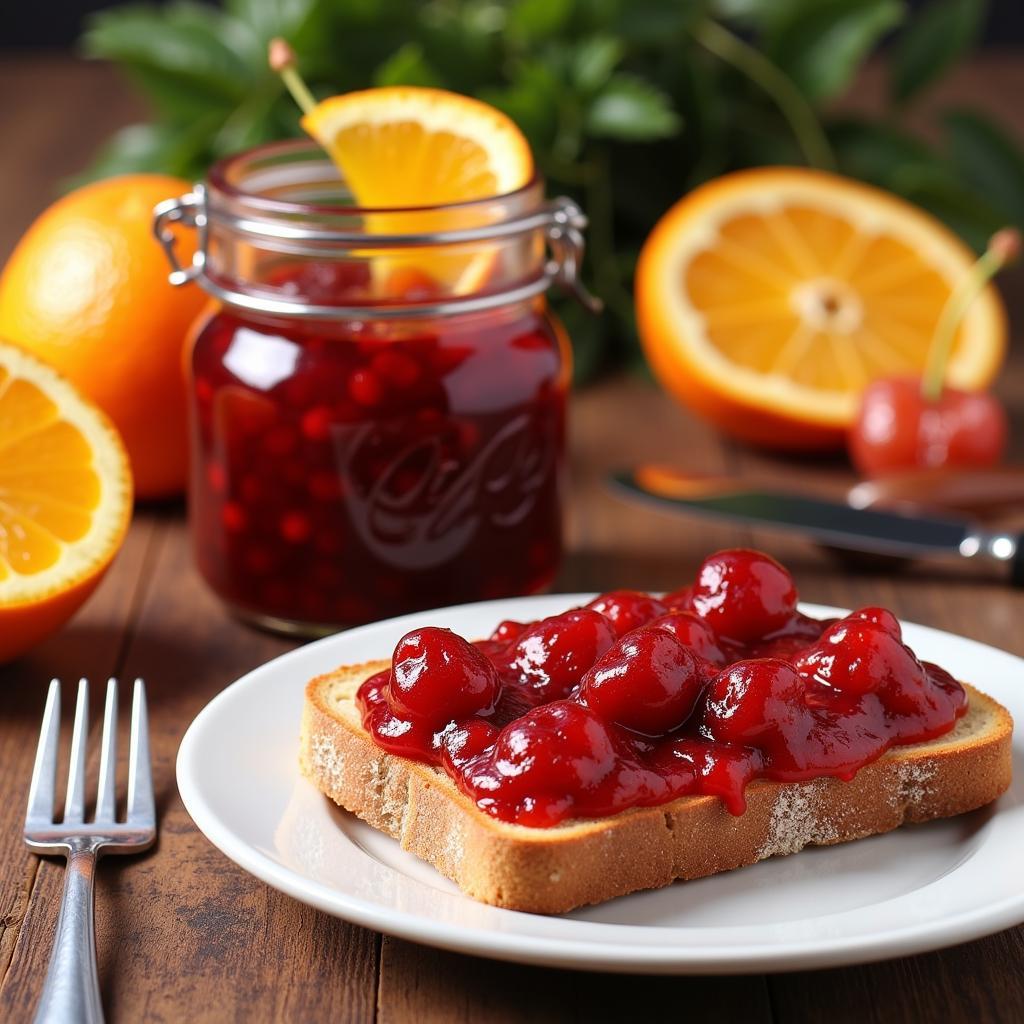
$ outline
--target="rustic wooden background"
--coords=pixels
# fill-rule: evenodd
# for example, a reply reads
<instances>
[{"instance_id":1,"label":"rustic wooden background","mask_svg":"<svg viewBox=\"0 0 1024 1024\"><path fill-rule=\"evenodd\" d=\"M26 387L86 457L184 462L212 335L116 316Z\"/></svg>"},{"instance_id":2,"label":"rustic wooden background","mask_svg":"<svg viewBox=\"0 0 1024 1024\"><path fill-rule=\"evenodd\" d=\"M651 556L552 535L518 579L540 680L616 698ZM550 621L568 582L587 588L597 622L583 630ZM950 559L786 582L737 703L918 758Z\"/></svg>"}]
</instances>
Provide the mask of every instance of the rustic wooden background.
<instances>
[{"instance_id":1,"label":"rustic wooden background","mask_svg":"<svg viewBox=\"0 0 1024 1024\"><path fill-rule=\"evenodd\" d=\"M255 1021L324 1019L393 1022L600 1020L711 1015L717 1022L1024 1021L1024 929L1018 928L966 946L884 964L816 972L728 978L652 978L587 974L514 966L440 952L347 925L273 891L232 865L195 830L178 797L172 765L186 725L214 694L241 674L291 647L288 642L244 628L227 617L193 571L181 506L139 507L125 548L97 594L68 629L0 674L0 1019L28 1019L38 994L50 949L63 873L61 864L29 856L20 841L23 809L46 682L51 677L145 676L149 689L161 838L146 857L103 861L97 883L98 952L104 1003L112 1021ZM649 457L680 462L695 470L745 472L773 480L849 484L850 474L840 463L780 463L728 445L640 380L621 378L588 389L573 399L570 553L556 588L572 591L615 587L671 588L688 579L707 550L738 543L763 545L792 566L805 599L843 606L882 603L909 619L949 629L1024 655L1024 594L1009 591L994 575L946 574L920 567L896 576L884 568L844 568L814 546L754 532L695 524L622 504L603 489L607 469ZM0 75L0 258L107 132L139 115L134 102L110 70L60 57L2 58ZM1024 131L1024 61L991 55L951 76L931 102L978 102ZM998 387L1013 415L1017 457L1024 455L1024 353L1015 351ZM869 74L855 102L871 106L879 94L880 80ZM1017 350L1021 346L1024 303L1015 301ZM1019 290L1021 274L1009 279L1008 293Z\"/></svg>"}]
</instances>

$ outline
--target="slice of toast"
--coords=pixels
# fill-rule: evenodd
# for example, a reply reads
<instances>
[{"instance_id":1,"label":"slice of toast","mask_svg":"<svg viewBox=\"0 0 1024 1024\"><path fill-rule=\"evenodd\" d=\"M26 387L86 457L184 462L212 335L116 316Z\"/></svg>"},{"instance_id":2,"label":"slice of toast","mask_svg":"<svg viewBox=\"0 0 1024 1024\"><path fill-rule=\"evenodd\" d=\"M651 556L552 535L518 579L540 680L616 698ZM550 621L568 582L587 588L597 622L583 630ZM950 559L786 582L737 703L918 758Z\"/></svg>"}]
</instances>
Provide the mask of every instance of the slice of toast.
<instances>
[{"instance_id":1,"label":"slice of toast","mask_svg":"<svg viewBox=\"0 0 1024 1024\"><path fill-rule=\"evenodd\" d=\"M549 828L533 828L498 821L479 810L442 770L381 751L363 728L354 695L364 678L390 667L386 661L343 667L312 680L307 686L299 758L304 774L333 801L399 841L403 847L434 866L473 898L502 907L538 913L558 913L643 889L662 887L677 879L694 879L797 851L808 845L830 845L892 830L903 824L956 815L992 802L1010 786L1012 717L999 703L969 686L969 710L950 733L925 744L897 747L861 769L850 783L825 777L805 783L752 782L746 790L747 808L743 816L732 816L715 796L684 797L656 807L630 809L611 817L572 821Z\"/></svg>"}]
</instances>

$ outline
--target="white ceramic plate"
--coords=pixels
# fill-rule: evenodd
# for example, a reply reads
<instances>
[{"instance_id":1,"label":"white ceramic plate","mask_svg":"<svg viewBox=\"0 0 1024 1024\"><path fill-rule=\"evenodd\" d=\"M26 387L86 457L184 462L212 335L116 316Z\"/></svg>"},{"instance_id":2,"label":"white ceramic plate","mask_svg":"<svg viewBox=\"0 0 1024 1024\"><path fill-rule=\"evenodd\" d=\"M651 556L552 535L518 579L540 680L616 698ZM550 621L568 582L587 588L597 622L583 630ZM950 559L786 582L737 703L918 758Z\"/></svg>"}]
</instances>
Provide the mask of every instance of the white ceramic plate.
<instances>
[{"instance_id":1,"label":"white ceramic plate","mask_svg":"<svg viewBox=\"0 0 1024 1024\"><path fill-rule=\"evenodd\" d=\"M730 973L839 965L914 953L969 940L1024 921L1024 738L1014 738L1015 785L993 808L831 848L815 848L717 876L625 897L555 918L497 909L471 900L429 866L401 850L398 844L336 808L298 774L297 749L304 686L308 678L342 664L386 657L402 634L423 623L447 626L468 637L487 635L500 619L535 619L587 602L590 595L561 595L488 602L417 614L351 630L288 653L251 672L224 691L201 712L184 737L177 761L178 785L187 810L210 841L245 870L296 899L363 926L438 947L507 960L584 969L668 973ZM975 680L1024 723L1024 661L1004 652L933 629L906 624L906 640L922 657L942 664L960 678ZM812 616L839 614L835 609L805 606Z\"/></svg>"}]
</instances>

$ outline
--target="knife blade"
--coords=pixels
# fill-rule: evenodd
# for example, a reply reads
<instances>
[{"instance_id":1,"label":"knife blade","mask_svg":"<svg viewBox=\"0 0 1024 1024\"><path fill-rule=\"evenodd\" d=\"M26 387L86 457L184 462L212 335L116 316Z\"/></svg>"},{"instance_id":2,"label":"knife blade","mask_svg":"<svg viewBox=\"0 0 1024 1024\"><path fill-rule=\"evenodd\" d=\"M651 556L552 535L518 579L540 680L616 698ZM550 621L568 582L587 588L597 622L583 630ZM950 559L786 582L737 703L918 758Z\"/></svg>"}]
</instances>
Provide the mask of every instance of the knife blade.
<instances>
[{"instance_id":1,"label":"knife blade","mask_svg":"<svg viewBox=\"0 0 1024 1024\"><path fill-rule=\"evenodd\" d=\"M1011 565L1013 581L1017 584L1024 582L1024 553L1020 534L987 530L970 521L936 515L908 515L872 508L861 508L813 495L760 486L750 487L735 479L693 476L670 467L649 465L613 473L610 479L618 490L656 506L744 524L795 532L807 538L842 549L911 558L951 557L994 561Z\"/></svg>"}]
</instances>

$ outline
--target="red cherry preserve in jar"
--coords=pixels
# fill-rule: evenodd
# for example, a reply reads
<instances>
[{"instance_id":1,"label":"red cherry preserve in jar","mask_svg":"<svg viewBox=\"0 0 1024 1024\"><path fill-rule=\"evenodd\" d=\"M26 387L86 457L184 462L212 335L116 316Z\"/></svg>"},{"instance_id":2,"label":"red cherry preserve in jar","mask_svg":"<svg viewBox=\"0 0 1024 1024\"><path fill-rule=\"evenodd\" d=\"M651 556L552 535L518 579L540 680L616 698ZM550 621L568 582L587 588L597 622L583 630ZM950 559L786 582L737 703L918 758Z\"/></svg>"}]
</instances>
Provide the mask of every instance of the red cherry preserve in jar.
<instances>
[{"instance_id":1,"label":"red cherry preserve in jar","mask_svg":"<svg viewBox=\"0 0 1024 1024\"><path fill-rule=\"evenodd\" d=\"M218 302L196 331L189 364L191 436L190 518L198 567L209 584L238 615L270 628L312 634L419 609L538 591L549 585L559 563L566 404L571 357L563 332L546 307L544 292L553 281L574 287L585 219L568 199L545 202L540 179L509 195L443 207L370 211L354 208L334 167L318 148L305 143L284 143L249 151L216 164L206 185L158 207L156 228L173 261L168 222L180 220L199 229L199 245L192 267L176 268L171 281L197 280Z\"/></svg>"}]
</instances>

